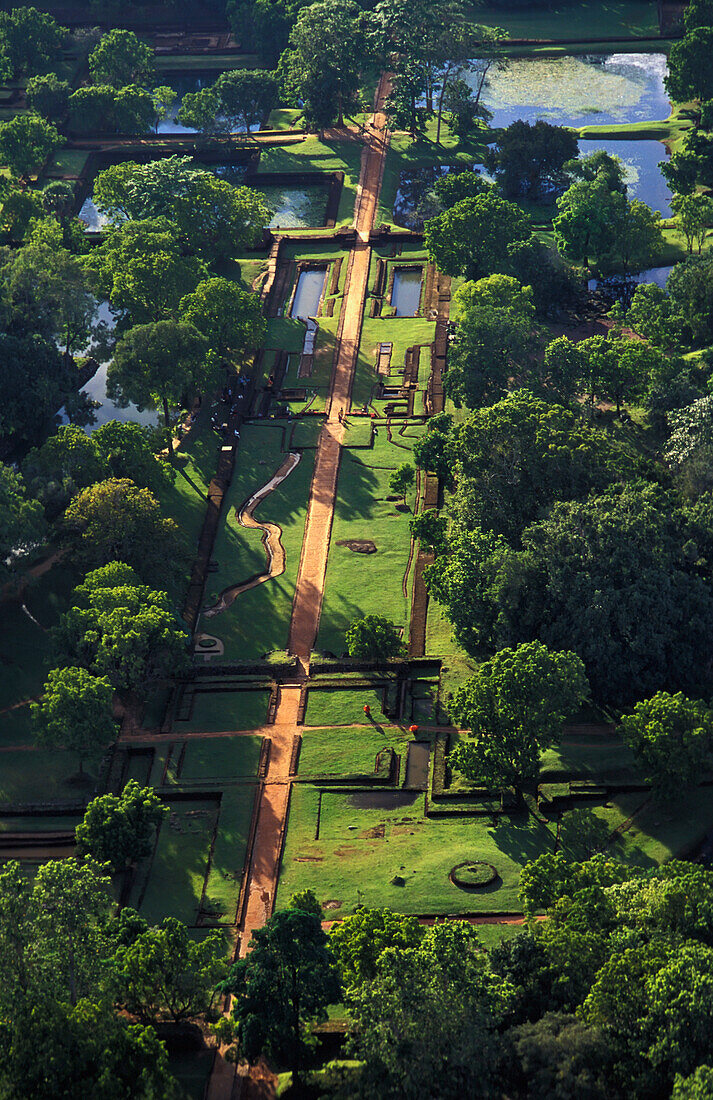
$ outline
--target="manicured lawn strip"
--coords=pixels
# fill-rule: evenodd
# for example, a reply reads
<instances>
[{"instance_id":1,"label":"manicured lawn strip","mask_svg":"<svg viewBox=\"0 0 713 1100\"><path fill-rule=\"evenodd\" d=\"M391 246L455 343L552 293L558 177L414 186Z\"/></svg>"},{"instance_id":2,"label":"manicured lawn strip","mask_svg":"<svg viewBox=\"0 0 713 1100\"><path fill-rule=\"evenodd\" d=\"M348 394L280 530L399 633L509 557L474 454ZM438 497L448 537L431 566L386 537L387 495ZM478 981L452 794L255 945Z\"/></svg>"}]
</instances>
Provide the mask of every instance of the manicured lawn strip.
<instances>
[{"instance_id":1,"label":"manicured lawn strip","mask_svg":"<svg viewBox=\"0 0 713 1100\"><path fill-rule=\"evenodd\" d=\"M198 420L172 458L177 474L175 482L163 488L158 495L165 514L173 518L178 525L188 550L186 562L186 572L179 582L175 582L168 589L177 601L184 596L205 516L207 493L211 479L216 471L220 440L211 427L209 402L204 401Z\"/></svg>"},{"instance_id":2,"label":"manicured lawn strip","mask_svg":"<svg viewBox=\"0 0 713 1100\"><path fill-rule=\"evenodd\" d=\"M268 691L256 691L222 692L200 692L195 695L192 717L187 721L174 722L174 733L179 735L183 732L195 731L216 732L257 728L265 724L267 713Z\"/></svg>"},{"instance_id":3,"label":"manicured lawn strip","mask_svg":"<svg viewBox=\"0 0 713 1100\"><path fill-rule=\"evenodd\" d=\"M340 726L332 729L316 730L304 730L302 737L298 773L300 779L321 776L371 775L375 772L377 754L389 746L403 756L401 772L403 778L406 754L411 735L396 727L361 728Z\"/></svg>"},{"instance_id":4,"label":"manicured lawn strip","mask_svg":"<svg viewBox=\"0 0 713 1100\"><path fill-rule=\"evenodd\" d=\"M73 815L27 815L7 816L0 817L0 833L43 833L67 831L73 831L83 818Z\"/></svg>"},{"instance_id":5,"label":"manicured lawn strip","mask_svg":"<svg viewBox=\"0 0 713 1100\"><path fill-rule=\"evenodd\" d=\"M210 70L214 69L216 78L222 71L245 68L254 68L258 61L257 55L248 53L236 55L228 53L224 54L201 54L169 55L157 55L156 60L156 66L160 73L173 73Z\"/></svg>"},{"instance_id":6,"label":"manicured lawn strip","mask_svg":"<svg viewBox=\"0 0 713 1100\"><path fill-rule=\"evenodd\" d=\"M543 10L529 11L525 8L508 9L500 6L493 8L479 6L472 8L473 22L503 28L511 39L583 39L632 36L638 38L656 37L659 31L656 4L648 0L581 0L578 4Z\"/></svg>"},{"instance_id":7,"label":"manicured lawn strip","mask_svg":"<svg viewBox=\"0 0 713 1100\"><path fill-rule=\"evenodd\" d=\"M276 522L282 527L282 542L286 552L286 572L282 575L240 595L230 607L217 616L200 620L200 629L220 637L225 644L225 660L248 659L285 648L301 548L315 452L311 449L304 451L302 459L284 483L266 498L256 511L256 519ZM233 481L228 494L214 551L220 569L211 575L205 603L212 603L223 589L266 570L266 559L261 540L261 532L240 527L234 513L254 492L271 479L285 457L281 450L283 421L248 424L243 428Z\"/></svg>"},{"instance_id":8,"label":"manicured lawn strip","mask_svg":"<svg viewBox=\"0 0 713 1100\"><path fill-rule=\"evenodd\" d=\"M665 862L671 859L689 857L709 832L713 824L713 786L695 788L664 807L642 793L625 794L611 799L611 803L605 807L597 807L592 811L613 829L623 825L633 817L633 821L610 849L626 861L640 866L651 867Z\"/></svg>"},{"instance_id":9,"label":"manicured lawn strip","mask_svg":"<svg viewBox=\"0 0 713 1100\"><path fill-rule=\"evenodd\" d=\"M226 922L234 921L238 902L242 875L247 853L247 844L254 801L257 790L256 784L247 784L225 790L222 796L218 828L206 893L206 904L217 913L222 913Z\"/></svg>"},{"instance_id":10,"label":"manicured lawn strip","mask_svg":"<svg viewBox=\"0 0 713 1100\"><path fill-rule=\"evenodd\" d=\"M337 900L343 904L334 913L335 917L351 912L359 902L407 913L455 913L521 910L517 895L520 868L528 860L552 848L552 836L544 826L525 816L503 818L494 829L487 818L472 817L438 820L423 818L423 795L414 795L412 802L392 810L358 808L354 803L365 795L328 791L323 794L319 840L314 840L319 796L317 788L297 786L292 791L287 835L276 906L284 905L293 892L311 886L320 901ZM502 878L499 884L481 891L466 892L452 885L447 877L453 866L468 859L481 859L493 864ZM383 839L359 835L383 825L386 831ZM401 886L390 883L396 875L406 882Z\"/></svg>"},{"instance_id":11,"label":"manicured lawn strip","mask_svg":"<svg viewBox=\"0 0 713 1100\"><path fill-rule=\"evenodd\" d=\"M157 923L166 916L173 916L190 925L195 923L202 893L218 806L217 799L168 802L172 814L162 824L145 894L139 911L151 923Z\"/></svg>"},{"instance_id":12,"label":"manicured lawn strip","mask_svg":"<svg viewBox=\"0 0 713 1100\"><path fill-rule=\"evenodd\" d=\"M62 148L57 151L49 164L45 176L60 176L77 177L81 175L86 165L89 155L87 151Z\"/></svg>"},{"instance_id":13,"label":"manicured lawn strip","mask_svg":"<svg viewBox=\"0 0 713 1100\"><path fill-rule=\"evenodd\" d=\"M262 737L241 736L232 738L192 739L187 742L179 782L220 779L251 778L256 775L259 761Z\"/></svg>"},{"instance_id":14,"label":"manicured lawn strip","mask_svg":"<svg viewBox=\"0 0 713 1100\"><path fill-rule=\"evenodd\" d=\"M0 757L0 802L13 803L73 801L90 795L93 788L93 781L81 785L68 782L78 776L79 764L76 754L60 750L38 750L5 751ZM84 770L88 777L96 777L99 758L84 761Z\"/></svg>"},{"instance_id":15,"label":"manicured lawn strip","mask_svg":"<svg viewBox=\"0 0 713 1100\"><path fill-rule=\"evenodd\" d=\"M624 780L643 781L643 776L630 749L617 738L602 738L598 745L592 737L592 744L578 744L565 740L558 746L545 752L542 757L540 767L540 782L557 782L563 779L581 779L604 783Z\"/></svg>"},{"instance_id":16,"label":"manicured lawn strip","mask_svg":"<svg viewBox=\"0 0 713 1100\"><path fill-rule=\"evenodd\" d=\"M285 146L262 146L258 174L267 172L292 173L344 171L345 176L336 222L337 226L353 222L356 191L360 170L362 143L357 141L321 141L317 135L307 135L299 142Z\"/></svg>"},{"instance_id":17,"label":"manicured lawn strip","mask_svg":"<svg viewBox=\"0 0 713 1100\"><path fill-rule=\"evenodd\" d=\"M383 689L360 688L356 690L323 689L319 690L310 688L308 692L307 709L305 719L307 725L349 725L355 723L364 723L368 721L363 709L364 705L370 705L373 719L380 724L385 720L382 708Z\"/></svg>"},{"instance_id":18,"label":"manicured lawn strip","mask_svg":"<svg viewBox=\"0 0 713 1100\"><path fill-rule=\"evenodd\" d=\"M399 423L392 424L393 439L403 446L388 443L385 424L380 424L373 449L366 451L349 450L344 453L340 470L321 621L317 648L339 654L345 650L345 632L351 621L368 613L384 615L406 630L410 598L403 596L402 583L409 555L411 511L401 511L385 497L390 496L389 478L393 468L412 459L411 450L416 435L399 436ZM369 539L375 542L378 552L371 554L358 554L336 543L348 539ZM410 510L415 506L415 492L406 494Z\"/></svg>"}]
</instances>

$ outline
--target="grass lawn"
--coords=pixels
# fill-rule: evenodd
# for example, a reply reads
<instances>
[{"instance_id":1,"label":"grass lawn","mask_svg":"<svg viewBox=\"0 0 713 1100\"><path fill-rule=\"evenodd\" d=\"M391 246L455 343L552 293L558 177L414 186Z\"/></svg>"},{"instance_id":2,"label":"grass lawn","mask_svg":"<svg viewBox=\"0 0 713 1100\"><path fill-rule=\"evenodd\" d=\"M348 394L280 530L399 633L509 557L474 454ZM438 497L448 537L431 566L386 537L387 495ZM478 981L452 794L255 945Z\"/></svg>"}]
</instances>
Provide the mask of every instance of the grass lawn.
<instances>
[{"instance_id":1,"label":"grass lawn","mask_svg":"<svg viewBox=\"0 0 713 1100\"><path fill-rule=\"evenodd\" d=\"M217 915L223 915L228 922L235 921L241 881L247 854L247 843L254 801L258 787L253 784L245 784L225 790L222 796L219 822L208 879L206 894L206 906Z\"/></svg>"},{"instance_id":2,"label":"grass lawn","mask_svg":"<svg viewBox=\"0 0 713 1100\"><path fill-rule=\"evenodd\" d=\"M35 832L39 834L51 832L73 831L82 819L79 815L59 815L55 816L39 814L37 815L6 815L0 818L0 833L11 832Z\"/></svg>"},{"instance_id":3,"label":"grass lawn","mask_svg":"<svg viewBox=\"0 0 713 1100\"><path fill-rule=\"evenodd\" d=\"M306 724L314 726L329 725L349 725L355 723L364 723L368 721L363 709L365 704L371 707L372 716L377 722L383 720L382 704L383 700L383 689L360 688L356 691L333 689L318 689L310 688L308 692L307 709L305 717Z\"/></svg>"},{"instance_id":4,"label":"grass lawn","mask_svg":"<svg viewBox=\"0 0 713 1100\"><path fill-rule=\"evenodd\" d=\"M580 39L585 40L614 37L652 38L659 34L656 4L649 0L581 0L577 4L530 12L527 8L487 7L477 6L472 9L472 19L478 23L503 28L511 39L539 39L543 40Z\"/></svg>"},{"instance_id":5,"label":"grass lawn","mask_svg":"<svg viewBox=\"0 0 713 1100\"><path fill-rule=\"evenodd\" d=\"M221 639L225 647L225 660L248 659L285 648L300 554L315 451L307 448L300 462L285 481L260 504L256 511L256 519L276 522L282 529L282 542L286 552L286 570L284 574L243 593L224 611L214 617L200 619L200 629ZM271 479L285 457L282 447L284 420L247 424L243 427L232 485L227 495L213 556L218 562L218 571L210 576L205 598L206 606L214 603L225 588L248 579L266 569L266 558L259 530L249 530L238 525L235 512L255 491ZM313 425L315 443L319 425Z\"/></svg>"},{"instance_id":6,"label":"grass lawn","mask_svg":"<svg viewBox=\"0 0 713 1100\"><path fill-rule=\"evenodd\" d=\"M320 776L347 776L371 775L375 773L377 756L383 749L390 748L405 758L402 764L402 777L408 744L412 739L411 735L396 727L363 728L342 726L331 729L304 731L299 760L299 778L303 779Z\"/></svg>"},{"instance_id":7,"label":"grass lawn","mask_svg":"<svg viewBox=\"0 0 713 1100\"><path fill-rule=\"evenodd\" d=\"M236 778L251 778L256 775L260 754L262 737L244 737L205 739L192 739L186 742L179 782L192 782L204 780L226 780Z\"/></svg>"},{"instance_id":8,"label":"grass lawn","mask_svg":"<svg viewBox=\"0 0 713 1100\"><path fill-rule=\"evenodd\" d=\"M26 704L0 714L0 747L30 745L34 744L33 727L31 716L30 705Z\"/></svg>"},{"instance_id":9,"label":"grass lawn","mask_svg":"<svg viewBox=\"0 0 713 1100\"><path fill-rule=\"evenodd\" d=\"M79 765L76 754L62 750L39 749L35 750L4 751L0 757L0 802L13 803L74 801L91 795L100 759L84 761L84 769L89 782L80 784L72 781L77 777Z\"/></svg>"},{"instance_id":10,"label":"grass lawn","mask_svg":"<svg viewBox=\"0 0 713 1100\"><path fill-rule=\"evenodd\" d=\"M322 796L319 839L315 840L320 793L317 788L297 785L292 791L287 835L276 906L284 905L292 893L310 886L321 902L340 901L333 914L338 917L353 911L359 902L407 913L466 913L478 911L521 911L517 893L520 868L527 861L552 848L552 834L534 819L523 816L503 817L495 828L487 818L467 817L440 820L423 817L423 795L400 792L354 792L326 791ZM496 867L501 878L489 888L468 893L452 885L448 876L452 867L468 859L487 861ZM395 809L368 808L373 802L395 795L401 802ZM397 875L404 885L391 883Z\"/></svg>"},{"instance_id":11,"label":"grass lawn","mask_svg":"<svg viewBox=\"0 0 713 1100\"><path fill-rule=\"evenodd\" d=\"M336 222L337 226L353 223L356 192L360 170L362 143L357 141L321 141L317 135L306 135L301 141L285 146L262 146L258 174L268 172L291 173L344 171L344 182Z\"/></svg>"},{"instance_id":12,"label":"grass lawn","mask_svg":"<svg viewBox=\"0 0 713 1100\"><path fill-rule=\"evenodd\" d=\"M257 728L265 724L267 714L268 692L264 690L233 692L200 692L195 695L192 717L186 722L180 721L174 723L174 734L192 731L216 732Z\"/></svg>"},{"instance_id":13,"label":"grass lawn","mask_svg":"<svg viewBox=\"0 0 713 1100\"><path fill-rule=\"evenodd\" d=\"M370 613L384 615L406 631L408 622L410 590L410 572L404 596L403 586L410 550L409 522L415 502L415 491L407 493L408 510L397 508L398 502L388 501L390 473L402 463L412 461L412 448L421 426L409 425L404 435L399 434L399 424L394 422L391 429L393 442L389 442L385 425L380 423L373 449L365 451L347 450L342 457L326 577L325 592L317 648L340 654L345 650L345 632L351 621ZM377 545L377 553L358 554L337 543L353 539L370 539Z\"/></svg>"},{"instance_id":14,"label":"grass lawn","mask_svg":"<svg viewBox=\"0 0 713 1100\"><path fill-rule=\"evenodd\" d=\"M606 806L593 808L594 815L605 820L612 830L631 822L622 832L621 838L612 845L610 850L626 861L640 866L651 867L675 858L684 858L691 855L696 846L704 839L713 825L713 787L698 787L668 805L659 805L652 798L640 793L624 794L612 799Z\"/></svg>"},{"instance_id":15,"label":"grass lawn","mask_svg":"<svg viewBox=\"0 0 713 1100\"><path fill-rule=\"evenodd\" d=\"M558 782L567 779L580 779L601 782L643 781L643 777L637 765L632 751L616 737L600 739L599 744L594 737L591 743L580 743L564 740L561 745L545 752L542 757L540 768L540 781L545 782Z\"/></svg>"},{"instance_id":16,"label":"grass lawn","mask_svg":"<svg viewBox=\"0 0 713 1100\"><path fill-rule=\"evenodd\" d=\"M178 524L187 548L186 571L182 578L168 588L176 601L184 597L204 520L207 502L206 496L211 479L215 473L220 445L220 439L210 425L210 408L206 400L195 425L174 454L173 462L177 473L175 482L163 488L158 495L164 512Z\"/></svg>"},{"instance_id":17,"label":"grass lawn","mask_svg":"<svg viewBox=\"0 0 713 1100\"><path fill-rule=\"evenodd\" d=\"M174 1052L169 1055L168 1063L171 1074L177 1079L185 1097L189 1100L204 1100L208 1080L212 1067L215 1054L214 1050L200 1050L193 1052Z\"/></svg>"},{"instance_id":18,"label":"grass lawn","mask_svg":"<svg viewBox=\"0 0 713 1100\"><path fill-rule=\"evenodd\" d=\"M190 925L195 924L202 895L213 834L219 811L219 802L217 798L212 799L168 802L171 811L161 827L140 912L150 923L157 923L167 916L173 916Z\"/></svg>"},{"instance_id":19,"label":"grass lawn","mask_svg":"<svg viewBox=\"0 0 713 1100\"><path fill-rule=\"evenodd\" d=\"M48 166L44 175L54 177L59 176L76 177L80 176L84 170L89 155L87 151L64 148L60 148L55 154Z\"/></svg>"}]
</instances>

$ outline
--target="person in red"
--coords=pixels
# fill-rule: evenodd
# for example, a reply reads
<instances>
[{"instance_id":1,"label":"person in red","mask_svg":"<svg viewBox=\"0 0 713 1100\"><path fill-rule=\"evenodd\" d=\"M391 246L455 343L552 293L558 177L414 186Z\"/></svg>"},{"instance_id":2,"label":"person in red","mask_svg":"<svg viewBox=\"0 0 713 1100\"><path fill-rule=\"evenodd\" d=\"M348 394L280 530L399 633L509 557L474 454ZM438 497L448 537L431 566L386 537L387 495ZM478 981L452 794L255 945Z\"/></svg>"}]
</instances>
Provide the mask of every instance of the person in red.
<instances>
[{"instance_id":1,"label":"person in red","mask_svg":"<svg viewBox=\"0 0 713 1100\"><path fill-rule=\"evenodd\" d=\"M370 712L370 707L367 703L363 708L365 715L370 716L371 710Z\"/></svg>"},{"instance_id":2,"label":"person in red","mask_svg":"<svg viewBox=\"0 0 713 1100\"><path fill-rule=\"evenodd\" d=\"M417 724L412 724L409 728L409 732L414 735L417 734L419 728Z\"/></svg>"}]
</instances>

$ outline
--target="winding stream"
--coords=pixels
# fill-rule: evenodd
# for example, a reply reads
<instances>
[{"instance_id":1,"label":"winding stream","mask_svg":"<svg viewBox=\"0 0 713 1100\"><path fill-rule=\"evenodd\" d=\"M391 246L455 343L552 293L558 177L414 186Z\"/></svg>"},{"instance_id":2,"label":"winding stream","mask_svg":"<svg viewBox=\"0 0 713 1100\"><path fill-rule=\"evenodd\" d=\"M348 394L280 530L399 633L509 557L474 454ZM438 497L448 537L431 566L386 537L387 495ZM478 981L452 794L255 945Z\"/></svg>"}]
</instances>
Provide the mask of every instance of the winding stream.
<instances>
[{"instance_id":1,"label":"winding stream","mask_svg":"<svg viewBox=\"0 0 713 1100\"><path fill-rule=\"evenodd\" d=\"M282 575L285 570L286 555L281 539L282 530L279 525L269 522L259 522L254 517L254 512L259 504L290 475L301 460L301 452L290 452L271 479L245 502L240 509L236 509L238 521L241 526L250 529L259 529L263 531L262 541L267 557L267 570L241 583L229 586L222 591L217 602L202 612L206 618L213 617L227 609L241 593L247 591L268 580Z\"/></svg>"}]
</instances>

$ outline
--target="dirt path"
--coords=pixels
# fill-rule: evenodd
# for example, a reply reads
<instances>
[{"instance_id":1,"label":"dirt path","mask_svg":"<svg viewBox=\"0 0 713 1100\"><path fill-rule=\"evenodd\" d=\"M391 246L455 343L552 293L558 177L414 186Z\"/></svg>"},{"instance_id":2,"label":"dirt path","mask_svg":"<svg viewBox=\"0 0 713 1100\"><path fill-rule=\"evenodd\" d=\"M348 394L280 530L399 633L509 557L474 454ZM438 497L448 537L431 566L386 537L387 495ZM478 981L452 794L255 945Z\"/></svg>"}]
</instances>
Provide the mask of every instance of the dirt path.
<instances>
[{"instance_id":1,"label":"dirt path","mask_svg":"<svg viewBox=\"0 0 713 1100\"><path fill-rule=\"evenodd\" d=\"M350 255L337 354L330 387L327 419L320 436L312 481L288 641L288 649L307 663L317 635L336 494L343 428L340 416L349 412L367 290L370 254L368 239L375 217L388 142L385 117L378 108L388 93L388 80L382 77L377 94L377 108L362 157L361 173L355 212L357 241ZM290 785L289 766L301 690L298 685L282 688L275 721L270 734L272 741L270 761L259 808L258 825L251 855L248 885L248 900L241 928L241 954L246 952L253 929L261 927L273 911L283 836L287 818Z\"/></svg>"},{"instance_id":2,"label":"dirt path","mask_svg":"<svg viewBox=\"0 0 713 1100\"><path fill-rule=\"evenodd\" d=\"M263 545L266 551L267 567L266 571L242 583L230 586L223 590L215 604L203 612L204 618L210 618L226 610L242 592L247 591L268 580L281 576L285 570L285 551L281 540L282 530L279 525L269 521L259 522L254 517L254 511L265 498L291 474L301 459L301 453L290 452L271 479L250 498L237 513L238 522L245 528L263 530Z\"/></svg>"}]
</instances>

